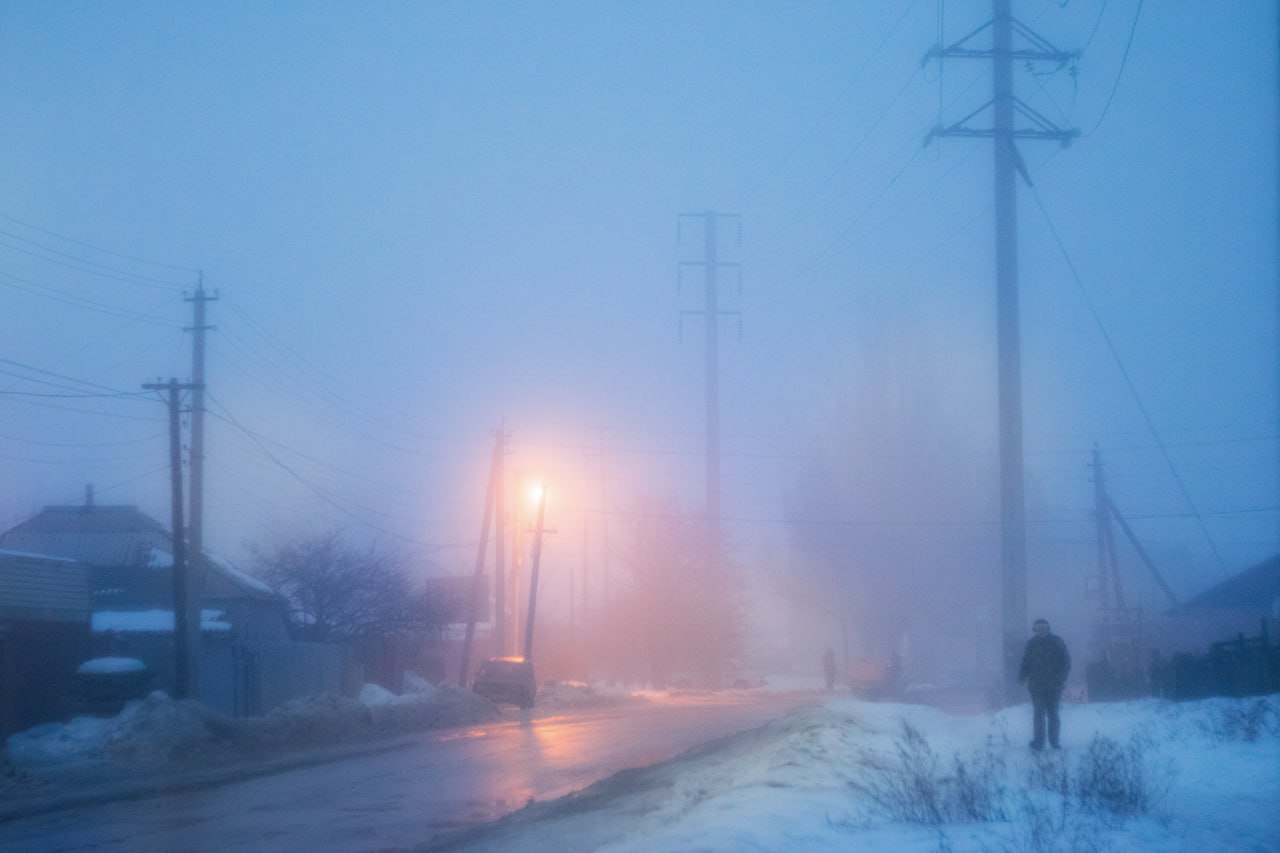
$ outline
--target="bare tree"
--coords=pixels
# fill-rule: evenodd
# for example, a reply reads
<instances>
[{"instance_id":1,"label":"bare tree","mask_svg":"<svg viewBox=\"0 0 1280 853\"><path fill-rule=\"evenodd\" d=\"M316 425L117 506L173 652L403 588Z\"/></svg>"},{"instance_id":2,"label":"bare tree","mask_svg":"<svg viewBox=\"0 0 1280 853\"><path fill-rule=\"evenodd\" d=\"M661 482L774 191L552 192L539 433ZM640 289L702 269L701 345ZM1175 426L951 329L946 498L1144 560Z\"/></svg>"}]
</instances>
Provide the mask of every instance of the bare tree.
<instances>
[{"instance_id":1,"label":"bare tree","mask_svg":"<svg viewBox=\"0 0 1280 853\"><path fill-rule=\"evenodd\" d=\"M289 603L291 622L299 639L330 642L379 637L400 636L427 631L438 631L435 609L423 590L415 594L406 573L394 557L371 548L361 551L348 543L339 530L304 535L263 549L253 549L256 574L279 589Z\"/></svg>"}]
</instances>

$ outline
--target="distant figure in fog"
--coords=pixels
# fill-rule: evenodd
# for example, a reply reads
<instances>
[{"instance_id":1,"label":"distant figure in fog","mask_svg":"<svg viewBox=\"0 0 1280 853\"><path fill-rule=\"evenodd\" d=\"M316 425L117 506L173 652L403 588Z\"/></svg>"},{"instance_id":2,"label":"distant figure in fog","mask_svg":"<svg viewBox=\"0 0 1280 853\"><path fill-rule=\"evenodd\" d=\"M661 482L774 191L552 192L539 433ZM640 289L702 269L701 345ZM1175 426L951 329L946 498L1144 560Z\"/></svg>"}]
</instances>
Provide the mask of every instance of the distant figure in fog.
<instances>
[{"instance_id":1,"label":"distant figure in fog","mask_svg":"<svg viewBox=\"0 0 1280 853\"><path fill-rule=\"evenodd\" d=\"M836 670L836 665L834 653L831 647L828 647L823 656L823 667L826 685L826 689L829 693L834 689Z\"/></svg>"},{"instance_id":2,"label":"distant figure in fog","mask_svg":"<svg viewBox=\"0 0 1280 853\"><path fill-rule=\"evenodd\" d=\"M1053 749L1059 749L1060 721L1059 708L1064 685L1071 666L1070 657L1065 643L1059 636L1052 634L1047 619L1037 619L1033 624L1033 635L1027 642L1019 671L1018 682L1027 686L1033 704L1033 737L1029 747L1038 751L1044 748L1047 722L1048 742Z\"/></svg>"}]
</instances>

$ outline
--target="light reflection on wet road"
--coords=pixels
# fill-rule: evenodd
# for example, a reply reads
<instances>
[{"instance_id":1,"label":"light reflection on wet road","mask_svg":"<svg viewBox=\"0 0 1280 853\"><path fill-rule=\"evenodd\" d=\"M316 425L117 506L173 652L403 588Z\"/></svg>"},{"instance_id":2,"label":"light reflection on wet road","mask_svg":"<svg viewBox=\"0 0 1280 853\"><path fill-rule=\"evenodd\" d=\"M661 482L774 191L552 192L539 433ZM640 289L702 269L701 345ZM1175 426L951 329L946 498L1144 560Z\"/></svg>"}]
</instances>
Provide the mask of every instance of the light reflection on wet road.
<instances>
[{"instance_id":1,"label":"light reflection on wet road","mask_svg":"<svg viewBox=\"0 0 1280 853\"><path fill-rule=\"evenodd\" d=\"M521 807L531 800L555 799L625 768L644 766L670 758L693 746L763 724L806 700L802 697L730 695L690 696L658 703L544 716L524 711L492 724L431 733L404 740L402 748L256 778L211 789L138 801L111 803L0 824L0 850L168 851L172 850L355 851L410 847L449 832L490 820Z\"/></svg>"}]
</instances>

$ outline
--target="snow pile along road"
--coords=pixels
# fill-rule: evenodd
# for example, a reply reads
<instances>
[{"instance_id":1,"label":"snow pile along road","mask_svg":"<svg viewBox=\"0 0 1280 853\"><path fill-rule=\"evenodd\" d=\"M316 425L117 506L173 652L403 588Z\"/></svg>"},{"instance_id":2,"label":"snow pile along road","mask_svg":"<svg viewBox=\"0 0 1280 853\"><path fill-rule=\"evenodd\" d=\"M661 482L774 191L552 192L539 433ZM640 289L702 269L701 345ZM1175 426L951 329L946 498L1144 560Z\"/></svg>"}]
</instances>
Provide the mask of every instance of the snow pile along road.
<instances>
[{"instance_id":1,"label":"snow pile along road","mask_svg":"<svg viewBox=\"0 0 1280 853\"><path fill-rule=\"evenodd\" d=\"M142 700L128 703L120 713L112 718L78 717L67 723L46 724L9 736L6 752L9 775L39 773L77 763L92 762L145 767L191 763L218 758L233 758L304 746L333 745L434 728L465 725L497 719L501 713L491 702L459 688L420 685L412 692L397 696L375 685L365 685L359 700L326 693L289 702L260 717L238 718L221 714L193 700L174 700L159 690Z\"/></svg>"}]
</instances>

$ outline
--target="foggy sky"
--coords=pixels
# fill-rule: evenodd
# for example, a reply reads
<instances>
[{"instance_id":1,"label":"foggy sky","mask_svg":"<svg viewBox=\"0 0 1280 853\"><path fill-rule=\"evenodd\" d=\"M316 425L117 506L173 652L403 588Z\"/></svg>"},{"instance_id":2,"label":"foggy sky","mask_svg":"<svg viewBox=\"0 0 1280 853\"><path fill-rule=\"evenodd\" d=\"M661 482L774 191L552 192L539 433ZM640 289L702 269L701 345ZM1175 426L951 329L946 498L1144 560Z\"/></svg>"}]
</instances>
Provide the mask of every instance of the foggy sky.
<instances>
[{"instance_id":1,"label":"foggy sky","mask_svg":"<svg viewBox=\"0 0 1280 853\"><path fill-rule=\"evenodd\" d=\"M913 532L980 555L958 561L976 571L998 541L991 149L986 139L922 144L933 125L957 121L991 97L987 62L920 63L930 45L953 42L988 19L987 2L884 2L206 4L8 2L0 12L0 272L0 525L7 528L49 504L79 503L89 482L99 502L134 504L168 523L165 408L152 396L58 397L141 392L141 383L190 376L190 294L202 271L210 302L206 542L235 559L247 543L327 524L462 572L472 561L493 429L511 430L511 470L547 481L554 496L547 561L580 561L585 518L590 551L655 497L702 507L703 330L679 312L702 308L700 272L676 267L703 251L697 222L677 230L677 214L713 210L742 216L719 233L724 258L742 263L742 290L726 272L719 307L742 314L720 324L724 517L742 562L765 569L788 549L806 471L821 470L855 496L831 518L890 542ZM1019 186L1024 409L1034 599L1045 594L1035 555L1057 554L1064 572L1092 557L1090 448L1102 446L1113 496L1186 597L1275 552L1280 542L1277 442L1276 14L1273 2L1159 3L1127 1L1020 2L1014 14L1059 47L1084 49L1077 68L1018 68L1017 94L1055 122L1084 134L1068 149L1043 141L1019 145L1036 187Z\"/></svg>"}]
</instances>

